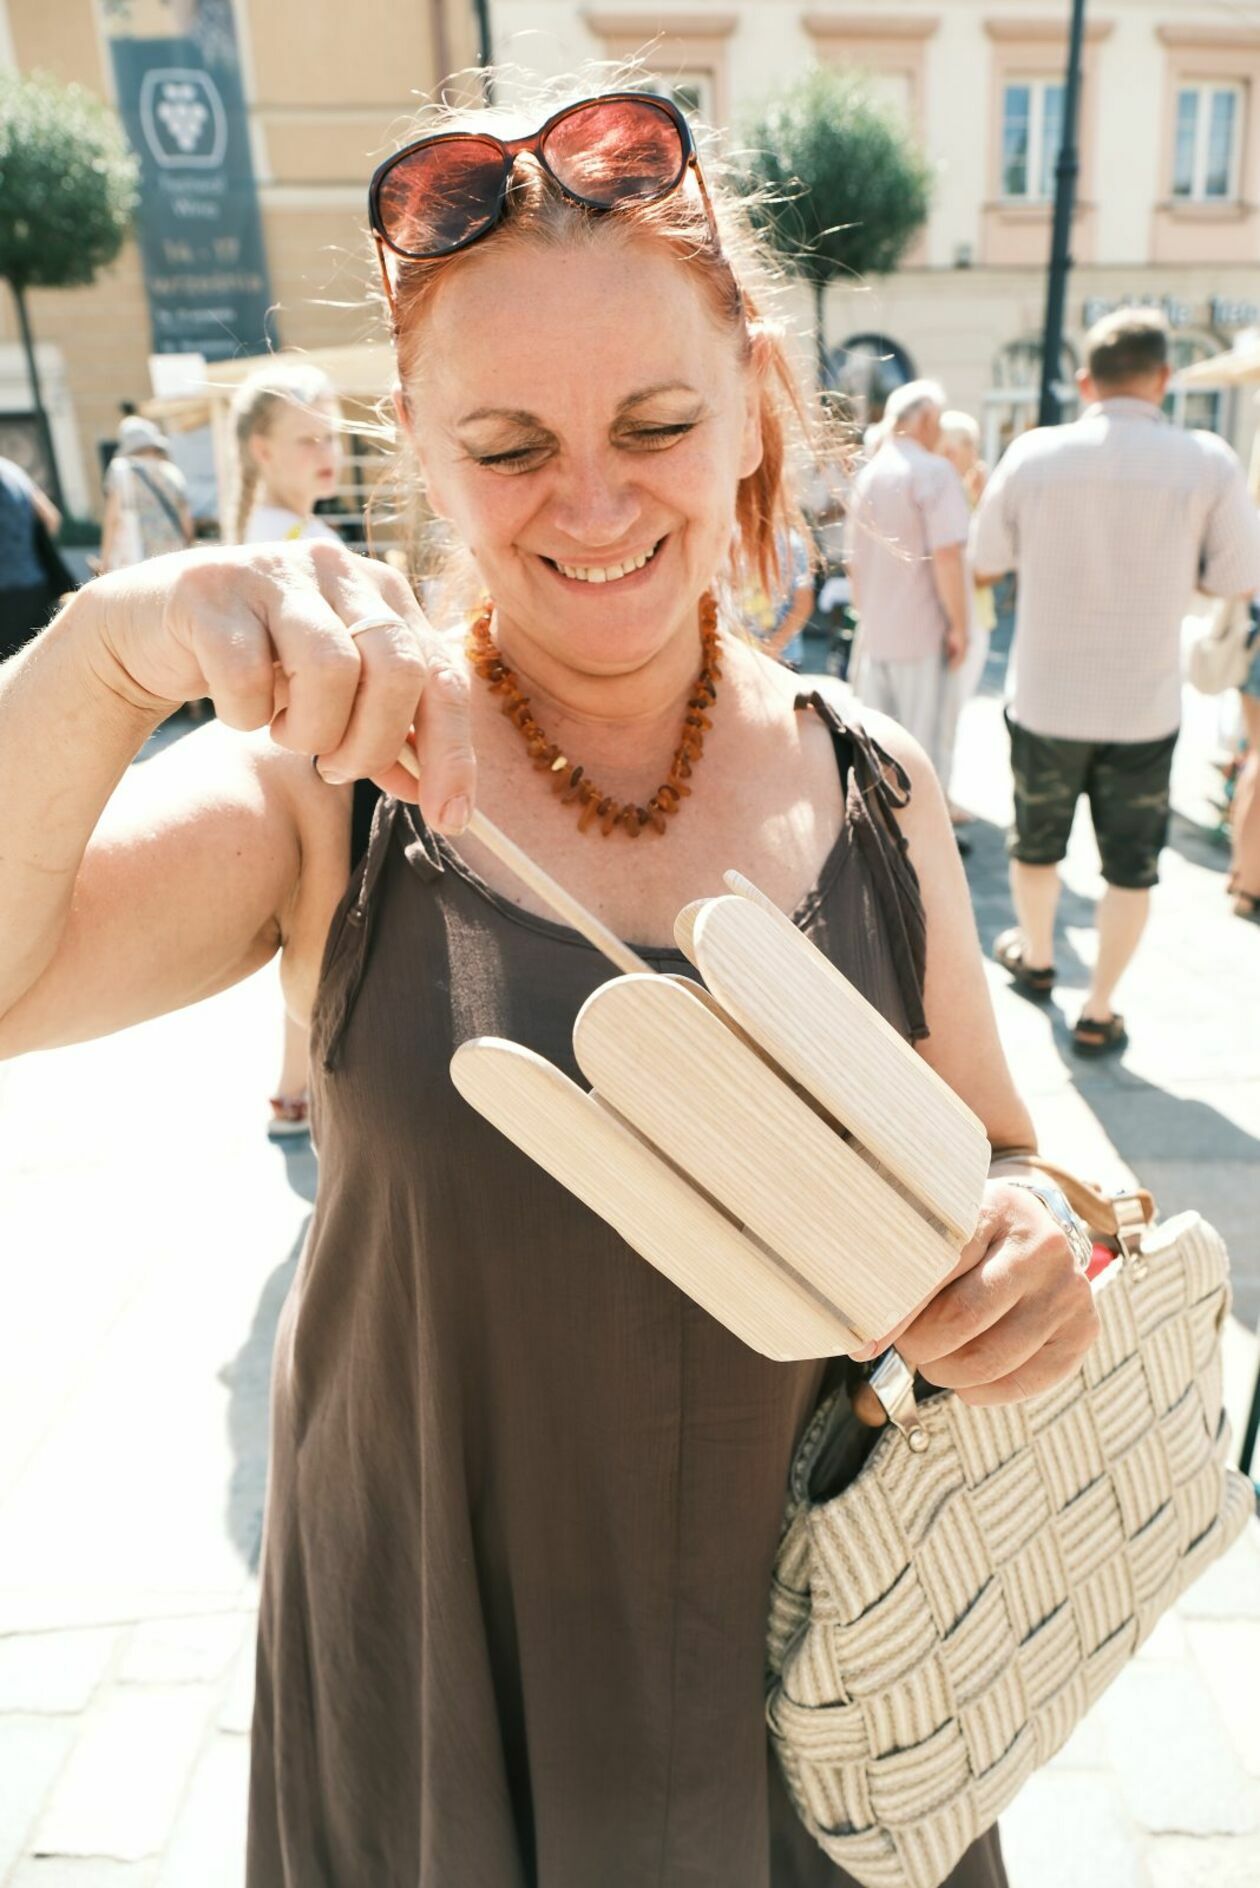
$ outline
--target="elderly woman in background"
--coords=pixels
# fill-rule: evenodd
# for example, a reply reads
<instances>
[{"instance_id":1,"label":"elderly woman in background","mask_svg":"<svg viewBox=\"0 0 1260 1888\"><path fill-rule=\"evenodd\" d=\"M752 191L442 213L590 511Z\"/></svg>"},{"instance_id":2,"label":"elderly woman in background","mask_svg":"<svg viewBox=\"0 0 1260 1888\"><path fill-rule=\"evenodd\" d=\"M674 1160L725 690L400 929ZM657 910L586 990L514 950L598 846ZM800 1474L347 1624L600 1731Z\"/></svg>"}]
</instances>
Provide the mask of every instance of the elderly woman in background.
<instances>
[{"instance_id":1,"label":"elderly woman in background","mask_svg":"<svg viewBox=\"0 0 1260 1888\"><path fill-rule=\"evenodd\" d=\"M985 672L992 633L996 625L996 608L992 584L976 584L973 571L971 628L966 655L958 668L951 672L942 714L940 779L949 799L951 818L956 827L970 823L971 816L953 801L951 789L958 726L962 711L975 693ZM938 451L951 463L959 476L971 510L975 511L987 483L988 469L980 455L980 429L974 418L961 410L949 409L942 413Z\"/></svg>"},{"instance_id":2,"label":"elderly woman in background","mask_svg":"<svg viewBox=\"0 0 1260 1888\"><path fill-rule=\"evenodd\" d=\"M461 1102L447 1074L453 1048L480 1033L511 1037L568 1067L574 1014L607 973L598 954L539 906L465 830L472 800L657 966L687 973L671 938L675 913L737 866L766 890L977 1112L997 1147L1030 1147L1033 1132L1002 1055L946 805L921 750L878 714L860 728L731 631L725 598L754 576L773 582L776 534L797 521L785 470L807 399L767 310L767 276L735 198L704 179L685 119L665 100L612 92L523 120L482 109L437 114L376 176L369 198L397 351L399 427L430 504L464 542L485 601L452 637L435 635L399 574L326 543L249 546L163 560L91 584L0 681L0 1053L98 1034L208 995L281 952L291 1002L311 1015L320 1183L310 1234L278 1334L254 1731L248 1883L262 1888L840 1888L846 1880L796 1820L768 1750L763 1708L767 1599L791 1457L829 1376L828 1360L778 1365L746 1349ZM1071 1373L1096 1332L1090 1293L1043 1202L996 1179L958 1271L898 1340L911 1364L977 1403L1014 1401ZM126 764L174 700L212 695L220 720L129 775ZM956 1888L998 1888L1005 1880L995 1831L949 1877ZM421 786L396 757L413 740Z\"/></svg>"}]
</instances>

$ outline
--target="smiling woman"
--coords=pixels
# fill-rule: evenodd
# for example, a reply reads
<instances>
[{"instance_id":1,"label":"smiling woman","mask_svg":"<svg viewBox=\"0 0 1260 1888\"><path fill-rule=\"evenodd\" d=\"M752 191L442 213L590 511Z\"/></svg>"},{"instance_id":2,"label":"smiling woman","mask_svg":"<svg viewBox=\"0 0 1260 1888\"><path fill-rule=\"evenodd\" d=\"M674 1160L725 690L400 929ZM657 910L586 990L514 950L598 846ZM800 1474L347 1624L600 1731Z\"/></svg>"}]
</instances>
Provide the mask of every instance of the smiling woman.
<instances>
[{"instance_id":1,"label":"smiling woman","mask_svg":"<svg viewBox=\"0 0 1260 1888\"><path fill-rule=\"evenodd\" d=\"M453 1050L479 1033L508 1037L569 1068L571 1024L605 969L583 938L552 921L465 830L473 801L655 967L690 974L672 939L675 914L737 867L769 894L976 1111L995 1145L1030 1147L1033 1133L997 1041L962 873L940 790L915 743L879 716L851 727L828 688L798 699L789 675L729 631L731 590L752 570L766 576L796 507L786 470L809 411L766 310L766 277L735 203L701 171L686 121L660 100L625 94L569 101L542 123L447 113L377 172L369 205L398 352L397 414L416 473L470 556L484 598L471 633L436 634L398 574L321 542L173 556L89 585L0 677L0 1053L101 1033L212 993L281 951L290 1007L311 1019L320 1194L277 1344L251 1792L249 1888L837 1888L847 1880L797 1822L768 1751L762 1701L768 1588L793 1449L844 1359L775 1364L745 1348L463 1104L447 1074ZM1071 1373L1096 1329L1091 1300L1060 1227L1030 1191L990 1181L980 1225L953 1277L897 1338L903 1358L976 1404L1017 1400ZM126 764L175 701L211 694L220 721L130 774ZM1001 1888L1000 1847L990 1831L948 1877L956 1888ZM413 742L420 785L396 756Z\"/></svg>"}]
</instances>

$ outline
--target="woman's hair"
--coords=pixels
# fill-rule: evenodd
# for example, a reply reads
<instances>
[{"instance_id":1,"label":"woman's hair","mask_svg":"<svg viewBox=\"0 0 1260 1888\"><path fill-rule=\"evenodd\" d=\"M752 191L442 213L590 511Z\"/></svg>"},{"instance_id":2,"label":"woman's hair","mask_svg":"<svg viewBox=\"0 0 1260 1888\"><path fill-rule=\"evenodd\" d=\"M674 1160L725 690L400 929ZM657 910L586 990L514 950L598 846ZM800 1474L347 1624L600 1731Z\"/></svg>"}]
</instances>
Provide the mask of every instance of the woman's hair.
<instances>
[{"instance_id":1,"label":"woman's hair","mask_svg":"<svg viewBox=\"0 0 1260 1888\"><path fill-rule=\"evenodd\" d=\"M230 408L235 452L235 484L230 512L231 532L225 536L227 542L242 543L261 477L257 462L249 448L252 438L269 433L280 407L286 403L307 407L337 399L335 386L323 371L303 361L277 359L244 380L233 397Z\"/></svg>"},{"instance_id":2,"label":"woman's hair","mask_svg":"<svg viewBox=\"0 0 1260 1888\"><path fill-rule=\"evenodd\" d=\"M754 230L746 205L705 137L701 158L719 232L716 242L699 193L689 179L669 197L654 203L630 202L610 211L589 211L567 199L541 167L527 159L517 163L502 221L484 242L529 244L557 249L634 240L659 244L691 272L717 324L737 337L742 359L759 367L762 456L760 466L740 483L736 501L736 540L730 576L735 585L759 584L773 593L782 582L781 553L792 529L809 536L798 506L794 483L809 462L837 449L823 440L828 424L817 398L798 381L780 325L771 317L781 284L766 245ZM470 106L428 108L410 132L413 137L432 131L473 130L514 137L569 101L608 90L645 89L644 74L620 69L612 81L605 70L599 82L585 86L572 79L534 94L534 113ZM405 389L415 383L422 348L425 312L446 278L482 250L481 242L448 258L414 262L390 255L396 298L395 340L400 378Z\"/></svg>"}]
</instances>

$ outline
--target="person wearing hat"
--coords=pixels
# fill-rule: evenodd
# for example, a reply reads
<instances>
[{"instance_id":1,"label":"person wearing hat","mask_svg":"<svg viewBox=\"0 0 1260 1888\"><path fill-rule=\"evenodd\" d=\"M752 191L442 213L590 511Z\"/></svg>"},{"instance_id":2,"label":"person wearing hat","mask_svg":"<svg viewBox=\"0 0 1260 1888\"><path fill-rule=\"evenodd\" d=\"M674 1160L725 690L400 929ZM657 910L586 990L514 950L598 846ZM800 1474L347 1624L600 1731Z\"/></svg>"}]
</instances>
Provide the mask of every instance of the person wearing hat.
<instances>
[{"instance_id":1,"label":"person wearing hat","mask_svg":"<svg viewBox=\"0 0 1260 1888\"><path fill-rule=\"evenodd\" d=\"M193 541L194 531L183 475L168 457L168 441L154 422L137 415L129 415L120 422L116 451L105 473L106 502L100 566L105 571L122 569L167 552L185 548Z\"/></svg>"}]
</instances>

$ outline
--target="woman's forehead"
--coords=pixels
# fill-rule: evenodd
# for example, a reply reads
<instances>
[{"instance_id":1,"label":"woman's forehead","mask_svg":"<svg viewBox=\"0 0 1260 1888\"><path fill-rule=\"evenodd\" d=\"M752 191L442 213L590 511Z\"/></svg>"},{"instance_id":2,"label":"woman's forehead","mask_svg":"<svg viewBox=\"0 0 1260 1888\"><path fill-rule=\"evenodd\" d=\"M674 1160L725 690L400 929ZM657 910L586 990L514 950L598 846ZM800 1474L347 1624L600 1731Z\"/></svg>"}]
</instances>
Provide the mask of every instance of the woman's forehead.
<instances>
[{"instance_id":1,"label":"woman's forehead","mask_svg":"<svg viewBox=\"0 0 1260 1888\"><path fill-rule=\"evenodd\" d=\"M614 407L631 389L675 383L709 384L729 368L735 357L735 338L719 330L697 283L684 263L666 252L641 243L609 244L559 250L508 243L454 275L427 312L413 360L426 392L458 403L475 386L478 406L524 406L521 390L531 386L570 395L579 388L596 388Z\"/></svg>"}]
</instances>

